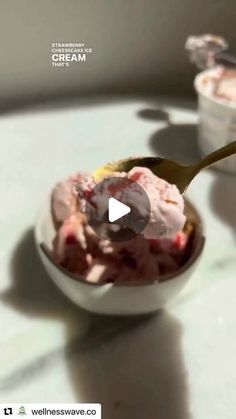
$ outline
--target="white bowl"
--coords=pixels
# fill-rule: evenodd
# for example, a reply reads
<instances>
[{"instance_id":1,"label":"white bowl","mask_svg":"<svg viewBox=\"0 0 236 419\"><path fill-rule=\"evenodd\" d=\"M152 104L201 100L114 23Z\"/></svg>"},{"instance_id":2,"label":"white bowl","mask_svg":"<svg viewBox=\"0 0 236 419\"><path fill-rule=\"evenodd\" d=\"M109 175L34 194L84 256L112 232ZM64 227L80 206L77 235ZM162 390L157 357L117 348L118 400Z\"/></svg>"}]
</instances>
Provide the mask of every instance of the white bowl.
<instances>
[{"instance_id":1,"label":"white bowl","mask_svg":"<svg viewBox=\"0 0 236 419\"><path fill-rule=\"evenodd\" d=\"M201 72L197 75L194 81L194 86L198 96L199 128L199 146L204 155L206 155L221 147L222 147L235 140L236 136L236 106L235 102L231 102L220 98L214 97L207 88L207 81L211 76L215 74L215 68ZM230 173L236 174L236 156L232 156L215 164L215 167Z\"/></svg>"},{"instance_id":2,"label":"white bowl","mask_svg":"<svg viewBox=\"0 0 236 419\"><path fill-rule=\"evenodd\" d=\"M202 222L198 213L190 203L186 200L186 214L188 218L194 220L197 224L196 233L194 241L194 249L192 254L186 265L173 274L166 275L164 282L159 283L150 277L150 282L139 284L101 284L85 282L83 278L79 279L75 277L53 262L49 254L44 248L50 249L52 241L55 235L55 231L50 210L50 200L48 200L41 210L36 223L35 230L35 237L37 250L44 266L49 275L55 283L68 298L81 307L87 310L101 314L118 315L128 315L141 314L153 312L159 309L172 299L178 295L188 281L199 262L204 246L205 240L203 234Z\"/></svg>"}]
</instances>

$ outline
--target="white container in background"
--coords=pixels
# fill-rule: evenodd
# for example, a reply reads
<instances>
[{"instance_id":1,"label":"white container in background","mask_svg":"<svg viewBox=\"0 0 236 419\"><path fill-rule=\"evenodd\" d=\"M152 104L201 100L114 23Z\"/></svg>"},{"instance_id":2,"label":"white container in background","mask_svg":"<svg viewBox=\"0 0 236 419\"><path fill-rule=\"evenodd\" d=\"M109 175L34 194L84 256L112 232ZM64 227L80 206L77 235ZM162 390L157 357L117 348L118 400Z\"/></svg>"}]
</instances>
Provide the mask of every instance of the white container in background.
<instances>
[{"instance_id":1,"label":"white container in background","mask_svg":"<svg viewBox=\"0 0 236 419\"><path fill-rule=\"evenodd\" d=\"M211 89L208 88L208 84L211 79L212 74L214 74L215 69L210 69L202 72L197 75L194 82L194 86L198 96L199 126L199 142L200 148L204 156L226 145L231 142L236 140L236 102L232 102L216 97L211 93ZM236 174L236 154L214 165L216 167L224 171Z\"/></svg>"}]
</instances>

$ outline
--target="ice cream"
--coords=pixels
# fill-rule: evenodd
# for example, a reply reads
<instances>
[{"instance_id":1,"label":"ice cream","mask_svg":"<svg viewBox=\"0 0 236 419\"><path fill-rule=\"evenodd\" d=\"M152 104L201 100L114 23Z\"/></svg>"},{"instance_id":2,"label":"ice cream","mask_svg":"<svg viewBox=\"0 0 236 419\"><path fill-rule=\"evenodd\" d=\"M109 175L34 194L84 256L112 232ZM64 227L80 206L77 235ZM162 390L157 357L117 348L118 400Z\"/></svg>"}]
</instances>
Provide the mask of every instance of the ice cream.
<instances>
[{"instance_id":1,"label":"ice cream","mask_svg":"<svg viewBox=\"0 0 236 419\"><path fill-rule=\"evenodd\" d=\"M150 222L144 234L139 234L132 240L116 243L103 239L96 235L92 228L88 225L81 200L76 199L78 181L82 182L84 194L88 194L93 183L92 179L78 174L56 185L52 193L51 206L56 232L52 247L52 256L56 263L76 277L95 283L119 282L140 282L154 280L162 281L163 275L176 271L189 259L193 230L192 226L186 223L183 231L182 229L185 219L183 212L184 203L182 197L178 192L177 188L149 173L149 169L139 168L133 168L128 175L136 182L140 182L150 195L152 211ZM161 226L165 227L166 232L171 225L172 237L162 238L163 229L157 222L159 215L161 220ZM154 238L149 238L154 228L158 231ZM58 191L62 191L61 196Z\"/></svg>"},{"instance_id":2,"label":"ice cream","mask_svg":"<svg viewBox=\"0 0 236 419\"><path fill-rule=\"evenodd\" d=\"M163 179L156 177L148 168L138 167L134 167L128 174L128 178L138 183L146 192L149 198L151 206L151 211L149 221L143 232L144 237L148 239L157 239L164 236L174 236L175 233L183 228L186 220L184 213L184 201L182 196L176 186L170 184Z\"/></svg>"},{"instance_id":3,"label":"ice cream","mask_svg":"<svg viewBox=\"0 0 236 419\"><path fill-rule=\"evenodd\" d=\"M219 36L208 34L204 35L196 36L189 36L185 44L185 48L188 52L190 61L196 64L199 69L205 70L209 71L202 72L201 85L199 87L203 92L209 96L213 96L222 100L236 102L236 73L235 64L233 68L228 67L230 63L235 63L234 57L229 54L219 54L224 50L228 48L228 44L225 39ZM222 63L221 58L224 60L224 56L227 63L227 67Z\"/></svg>"},{"instance_id":4,"label":"ice cream","mask_svg":"<svg viewBox=\"0 0 236 419\"><path fill-rule=\"evenodd\" d=\"M199 69L203 69L210 68L215 66L217 62L217 54L226 49L228 45L224 38L215 35L209 34L204 35L194 36L189 36L185 44L185 48L188 53L190 61L194 63Z\"/></svg>"},{"instance_id":5,"label":"ice cream","mask_svg":"<svg viewBox=\"0 0 236 419\"><path fill-rule=\"evenodd\" d=\"M216 98L224 102L236 102L236 69L228 69L222 66L218 66L206 72L202 73L202 76L199 80L199 87L203 93L211 97Z\"/></svg>"},{"instance_id":6,"label":"ice cream","mask_svg":"<svg viewBox=\"0 0 236 419\"><path fill-rule=\"evenodd\" d=\"M145 218L147 209L142 204L142 197L137 190L137 184L141 186L146 193L149 199L151 208L150 215L148 213L149 221L142 233L146 239L157 239L164 236L172 236L178 231L182 229L186 220L184 213L184 201L182 196L175 185L170 184L164 180L154 175L149 168L142 167L135 167L128 173L122 172L118 172L111 175L114 176L124 177L134 182L126 187L122 187L121 191L116 192L116 198L125 202L132 207L132 202L136 201L136 206L140 214L140 219ZM80 190L80 195L83 204L86 200L90 200L97 209L97 211L106 211L106 208L103 208L102 194L93 196L94 187L96 183L93 178L89 178L84 182L78 182L78 186L81 185ZM107 190L101 191L105 194L112 197L114 192L111 185L105 182L104 187ZM140 203L137 197L140 197ZM135 231L135 225L133 227Z\"/></svg>"},{"instance_id":7,"label":"ice cream","mask_svg":"<svg viewBox=\"0 0 236 419\"><path fill-rule=\"evenodd\" d=\"M236 102L236 70L229 70L223 69L220 77L217 81L215 87L214 95L217 97L230 101Z\"/></svg>"},{"instance_id":8,"label":"ice cream","mask_svg":"<svg viewBox=\"0 0 236 419\"><path fill-rule=\"evenodd\" d=\"M52 213L55 225L59 225L61 223L71 215L75 213L79 208L79 203L75 187L78 182L82 181L86 175L84 174L76 174L63 181L58 183L53 190L51 202L52 206Z\"/></svg>"}]
</instances>

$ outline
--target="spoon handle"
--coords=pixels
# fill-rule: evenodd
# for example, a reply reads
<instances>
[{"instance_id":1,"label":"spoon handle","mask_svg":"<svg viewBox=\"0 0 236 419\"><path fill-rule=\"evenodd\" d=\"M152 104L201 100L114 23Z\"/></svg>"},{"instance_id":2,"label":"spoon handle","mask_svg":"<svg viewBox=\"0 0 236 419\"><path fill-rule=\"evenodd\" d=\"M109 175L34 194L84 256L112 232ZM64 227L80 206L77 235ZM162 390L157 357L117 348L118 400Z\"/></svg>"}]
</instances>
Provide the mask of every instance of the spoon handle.
<instances>
[{"instance_id":1,"label":"spoon handle","mask_svg":"<svg viewBox=\"0 0 236 419\"><path fill-rule=\"evenodd\" d=\"M236 66L236 57L233 55L223 51L217 54L216 55L215 60L217 64L225 65L231 67L232 67Z\"/></svg>"},{"instance_id":2,"label":"spoon handle","mask_svg":"<svg viewBox=\"0 0 236 419\"><path fill-rule=\"evenodd\" d=\"M195 165L197 166L195 166L198 171L216 162L234 154L236 154L236 141L234 141L208 155L201 160L199 160L201 161Z\"/></svg>"}]
</instances>

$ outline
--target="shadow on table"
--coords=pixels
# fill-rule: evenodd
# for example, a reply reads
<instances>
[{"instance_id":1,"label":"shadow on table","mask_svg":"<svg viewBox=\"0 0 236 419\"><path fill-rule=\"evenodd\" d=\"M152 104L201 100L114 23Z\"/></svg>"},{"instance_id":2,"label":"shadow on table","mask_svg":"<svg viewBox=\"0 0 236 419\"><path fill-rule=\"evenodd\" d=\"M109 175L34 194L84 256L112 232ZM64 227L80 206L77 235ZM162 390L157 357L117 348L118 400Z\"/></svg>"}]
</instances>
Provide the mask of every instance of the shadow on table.
<instances>
[{"instance_id":1,"label":"shadow on table","mask_svg":"<svg viewBox=\"0 0 236 419\"><path fill-rule=\"evenodd\" d=\"M29 230L22 238L14 250L11 262L12 283L9 289L0 296L1 301L18 311L32 317L55 319L59 320L65 324L66 336L66 347L60 352L60 356L65 356L76 401L85 402L97 402L102 404L103 414L103 419L172 419L189 419L188 400L188 394L186 382L186 374L182 359L181 340L181 327L178 321L164 311L154 315L131 317L112 317L92 315L78 308L69 302L56 288L46 274L36 253L33 236L33 231ZM44 360L35 359L33 364L26 365L19 371L15 371L11 376L3 378L0 383L1 392L14 390L19 385L27 390L27 384L35 375L40 374L49 365L60 360L56 353L50 354L46 353ZM84 320L88 325L82 338L78 325Z\"/></svg>"},{"instance_id":2,"label":"shadow on table","mask_svg":"<svg viewBox=\"0 0 236 419\"><path fill-rule=\"evenodd\" d=\"M152 134L149 140L149 144L153 152L158 155L184 164L190 164L195 162L201 158L201 154L198 146L197 131L197 124L173 124L170 120L168 112L160 108L155 108L151 109L147 108L148 109L143 109L138 112L138 117L147 120L155 120L159 122L165 122L166 125Z\"/></svg>"},{"instance_id":3,"label":"shadow on table","mask_svg":"<svg viewBox=\"0 0 236 419\"><path fill-rule=\"evenodd\" d=\"M181 329L179 323L172 317L164 312L152 316L135 319L115 319L97 318L94 324L94 329L89 352L82 354L76 349L74 359L69 356L68 365L72 380L74 384L75 393L84 402L98 402L102 404L103 414L103 419L141 419L145 418L152 419L190 419L186 382L186 375L181 354ZM111 334L110 339L106 338L107 333Z\"/></svg>"},{"instance_id":4,"label":"shadow on table","mask_svg":"<svg viewBox=\"0 0 236 419\"><path fill-rule=\"evenodd\" d=\"M221 219L222 221L232 229L232 233L236 241L236 176L231 174L224 173L216 170L214 170L215 175L213 184L210 191L210 205L214 215Z\"/></svg>"}]
</instances>

